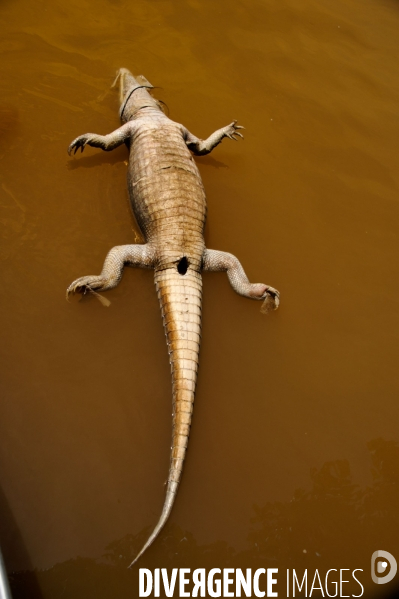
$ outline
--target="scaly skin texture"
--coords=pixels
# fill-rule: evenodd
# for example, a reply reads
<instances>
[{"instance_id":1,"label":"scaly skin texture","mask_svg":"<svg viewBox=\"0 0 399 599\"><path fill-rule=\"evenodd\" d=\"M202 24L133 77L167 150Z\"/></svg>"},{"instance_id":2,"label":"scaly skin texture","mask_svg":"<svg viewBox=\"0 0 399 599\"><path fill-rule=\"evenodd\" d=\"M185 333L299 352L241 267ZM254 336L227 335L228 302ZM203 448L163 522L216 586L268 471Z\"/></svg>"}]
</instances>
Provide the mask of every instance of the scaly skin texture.
<instances>
[{"instance_id":1,"label":"scaly skin texture","mask_svg":"<svg viewBox=\"0 0 399 599\"><path fill-rule=\"evenodd\" d=\"M226 271L233 289L242 296L264 301L264 312L278 308L279 294L277 290L264 284L250 284L237 257L230 254L205 248L203 236L206 214L206 198L199 172L191 153L202 155L208 153L226 137L236 139L242 136L236 121L212 134L207 140L199 140L183 126L170 120L162 111L159 104L146 90L152 86L143 77L135 79L127 69L120 69L117 76L120 80L121 119L125 123L113 133L103 136L89 133L76 138L69 147L68 154L88 145L109 151L125 142L130 148L128 183L131 204L146 243L115 247L107 254L101 275L80 277L68 287L67 294L101 291L113 288L119 283L125 265L154 269L156 288L160 303L171 366L173 399L173 425L171 459L164 505L159 522L131 566L153 542L169 517L181 477L189 437L197 375L201 328L202 270Z\"/></svg>"}]
</instances>

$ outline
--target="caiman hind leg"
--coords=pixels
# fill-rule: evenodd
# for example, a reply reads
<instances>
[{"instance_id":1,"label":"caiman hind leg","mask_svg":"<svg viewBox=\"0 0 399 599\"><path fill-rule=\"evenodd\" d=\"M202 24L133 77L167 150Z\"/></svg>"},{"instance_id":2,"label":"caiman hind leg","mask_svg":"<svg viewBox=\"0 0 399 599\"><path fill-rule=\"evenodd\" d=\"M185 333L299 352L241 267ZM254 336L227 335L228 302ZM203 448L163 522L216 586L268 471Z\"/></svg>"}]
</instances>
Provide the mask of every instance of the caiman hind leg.
<instances>
[{"instance_id":1,"label":"caiman hind leg","mask_svg":"<svg viewBox=\"0 0 399 599\"><path fill-rule=\"evenodd\" d=\"M208 271L226 271L230 284L237 293L245 297L257 300L264 300L261 310L264 314L279 307L279 292L273 287L260 283L253 284L249 281L241 264L235 256L229 253L216 250L206 249L203 256L203 270Z\"/></svg>"},{"instance_id":2,"label":"caiman hind leg","mask_svg":"<svg viewBox=\"0 0 399 599\"><path fill-rule=\"evenodd\" d=\"M67 298L74 293L84 293L87 291L103 291L111 289L117 286L122 277L124 266L127 265L144 268L153 268L155 260L155 253L152 247L147 244L142 245L138 244L116 246L110 250L105 260L102 271L100 275L84 276L77 279L67 288Z\"/></svg>"}]
</instances>

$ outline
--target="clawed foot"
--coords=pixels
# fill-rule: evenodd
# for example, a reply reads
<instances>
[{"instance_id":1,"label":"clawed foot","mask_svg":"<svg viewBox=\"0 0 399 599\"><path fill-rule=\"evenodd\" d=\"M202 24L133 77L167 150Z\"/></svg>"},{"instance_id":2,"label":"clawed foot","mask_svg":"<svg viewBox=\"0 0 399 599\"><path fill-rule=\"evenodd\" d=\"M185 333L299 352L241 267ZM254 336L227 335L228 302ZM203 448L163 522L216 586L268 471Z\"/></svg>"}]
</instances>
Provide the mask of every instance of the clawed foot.
<instances>
[{"instance_id":1,"label":"clawed foot","mask_svg":"<svg viewBox=\"0 0 399 599\"><path fill-rule=\"evenodd\" d=\"M234 120L231 124L224 128L224 135L229 138L233 140L238 141L238 138L234 136L240 136L238 137L244 138L244 136L237 130L240 129L244 129L244 127L242 126L237 125L237 120Z\"/></svg>"},{"instance_id":2,"label":"clawed foot","mask_svg":"<svg viewBox=\"0 0 399 599\"><path fill-rule=\"evenodd\" d=\"M81 148L81 152L83 152L85 146L90 139L90 135L85 134L78 137L74 140L72 142L68 148L68 153L70 156L73 150L75 155L79 148Z\"/></svg>"},{"instance_id":3,"label":"clawed foot","mask_svg":"<svg viewBox=\"0 0 399 599\"><path fill-rule=\"evenodd\" d=\"M278 309L280 301L280 295L278 290L272 287L267 286L262 298L260 299L264 299L263 303L261 307L261 312L264 314L268 314L270 311Z\"/></svg>"},{"instance_id":4,"label":"clawed foot","mask_svg":"<svg viewBox=\"0 0 399 599\"><path fill-rule=\"evenodd\" d=\"M94 290L98 289L102 289L104 285L103 279L99 276L84 276L74 281L67 289L66 295L67 301L71 295L78 293L85 295L86 293L90 293L96 296L102 304L104 306L108 307L111 303L110 301L99 294Z\"/></svg>"}]
</instances>

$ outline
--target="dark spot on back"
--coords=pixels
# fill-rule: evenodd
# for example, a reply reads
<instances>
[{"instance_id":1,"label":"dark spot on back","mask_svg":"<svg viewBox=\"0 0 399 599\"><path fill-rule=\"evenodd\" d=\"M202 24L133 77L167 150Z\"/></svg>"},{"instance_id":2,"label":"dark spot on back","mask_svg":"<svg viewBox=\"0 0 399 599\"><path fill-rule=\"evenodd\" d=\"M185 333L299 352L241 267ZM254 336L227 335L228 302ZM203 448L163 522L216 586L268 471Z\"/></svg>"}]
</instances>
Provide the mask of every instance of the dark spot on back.
<instances>
[{"instance_id":1,"label":"dark spot on back","mask_svg":"<svg viewBox=\"0 0 399 599\"><path fill-rule=\"evenodd\" d=\"M179 262L177 266L177 269L180 275L185 275L187 271L188 267L188 261L186 257L183 257Z\"/></svg>"}]
</instances>

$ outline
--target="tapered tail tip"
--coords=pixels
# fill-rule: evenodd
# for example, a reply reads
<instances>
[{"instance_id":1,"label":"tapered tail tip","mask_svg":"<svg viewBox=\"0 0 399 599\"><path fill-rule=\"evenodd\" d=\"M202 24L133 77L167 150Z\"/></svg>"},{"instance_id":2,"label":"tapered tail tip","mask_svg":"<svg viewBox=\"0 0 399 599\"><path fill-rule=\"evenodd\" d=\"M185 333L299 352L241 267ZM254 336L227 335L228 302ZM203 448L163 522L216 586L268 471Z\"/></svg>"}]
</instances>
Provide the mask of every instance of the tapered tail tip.
<instances>
[{"instance_id":1,"label":"tapered tail tip","mask_svg":"<svg viewBox=\"0 0 399 599\"><path fill-rule=\"evenodd\" d=\"M141 555L141 552L131 563L128 567L128 569L131 569L133 566L138 560Z\"/></svg>"},{"instance_id":2,"label":"tapered tail tip","mask_svg":"<svg viewBox=\"0 0 399 599\"><path fill-rule=\"evenodd\" d=\"M166 498L161 516L155 528L138 554L128 567L128 569L132 568L132 567L144 553L152 544L157 537L164 526L169 516L172 509L175 497L175 492L172 492L168 489Z\"/></svg>"},{"instance_id":3,"label":"tapered tail tip","mask_svg":"<svg viewBox=\"0 0 399 599\"><path fill-rule=\"evenodd\" d=\"M163 524L159 527L157 526L156 528L141 550L130 564L127 569L131 569L147 549L153 542L158 535L160 531L163 526Z\"/></svg>"}]
</instances>

